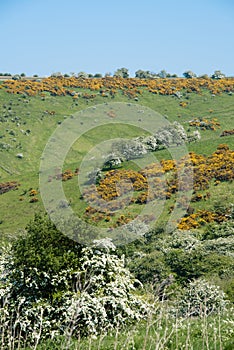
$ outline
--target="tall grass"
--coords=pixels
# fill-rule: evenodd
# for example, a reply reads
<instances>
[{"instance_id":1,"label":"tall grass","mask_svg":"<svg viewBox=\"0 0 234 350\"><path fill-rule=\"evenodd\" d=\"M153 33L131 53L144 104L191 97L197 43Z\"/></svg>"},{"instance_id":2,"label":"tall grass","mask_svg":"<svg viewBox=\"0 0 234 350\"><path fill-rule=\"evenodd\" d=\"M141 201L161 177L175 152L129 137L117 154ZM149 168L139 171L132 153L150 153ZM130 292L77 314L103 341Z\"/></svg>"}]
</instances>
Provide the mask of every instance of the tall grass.
<instances>
[{"instance_id":1,"label":"tall grass","mask_svg":"<svg viewBox=\"0 0 234 350\"><path fill-rule=\"evenodd\" d=\"M217 314L208 316L204 313L199 317L181 317L171 312L171 307L168 307L167 302L155 302L152 311L149 315L147 320L134 325L128 328L117 328L108 333L104 333L98 336L91 336L81 339L82 338L74 339L72 333L73 322L70 323L69 329L66 329L63 336L55 336L51 333L46 341L41 338L41 328L37 333L32 342L28 345L30 341L26 336L22 342L22 330L18 332L17 322L18 316L15 322L4 325L4 315L1 315L0 335L1 333L0 346L0 350L11 349L57 350L123 350L183 350L230 350L234 348L234 318L233 309L229 308L225 313L220 310ZM43 319L43 309L40 316ZM15 311L20 314L20 309Z\"/></svg>"}]
</instances>

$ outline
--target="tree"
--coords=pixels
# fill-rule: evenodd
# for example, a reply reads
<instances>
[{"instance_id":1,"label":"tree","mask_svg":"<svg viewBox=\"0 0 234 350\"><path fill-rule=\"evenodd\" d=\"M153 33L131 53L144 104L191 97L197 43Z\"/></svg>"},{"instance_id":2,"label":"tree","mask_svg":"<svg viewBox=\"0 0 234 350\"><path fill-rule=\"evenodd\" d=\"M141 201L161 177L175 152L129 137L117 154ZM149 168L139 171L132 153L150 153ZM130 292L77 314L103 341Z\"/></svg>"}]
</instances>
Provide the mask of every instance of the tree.
<instances>
[{"instance_id":1,"label":"tree","mask_svg":"<svg viewBox=\"0 0 234 350\"><path fill-rule=\"evenodd\" d=\"M60 72L55 72L51 74L51 77L59 78L58 77L60 78L63 77L63 74Z\"/></svg>"},{"instance_id":2,"label":"tree","mask_svg":"<svg viewBox=\"0 0 234 350\"><path fill-rule=\"evenodd\" d=\"M88 78L88 74L82 71L78 73L77 72L77 77L80 78L84 78L84 79Z\"/></svg>"},{"instance_id":3,"label":"tree","mask_svg":"<svg viewBox=\"0 0 234 350\"><path fill-rule=\"evenodd\" d=\"M33 296L36 298L40 296L53 298L53 294L61 288L64 287L57 285L53 285L52 281L52 277L57 274L62 270L75 268L79 263L79 254L81 250L81 245L78 243L70 239L59 231L53 223L45 216L35 215L34 220L30 222L26 229L27 233L26 235L19 238L13 245L12 250L14 265L16 271L13 277L14 279L19 281L23 273L23 279L19 290L17 290L17 295L24 294L31 293L30 288L24 281L28 278L33 279L33 276L38 272L37 280L38 288L34 291ZM46 280L44 273L46 273L48 277Z\"/></svg>"},{"instance_id":4,"label":"tree","mask_svg":"<svg viewBox=\"0 0 234 350\"><path fill-rule=\"evenodd\" d=\"M20 80L21 78L22 77L18 74L15 75L11 78L14 80Z\"/></svg>"},{"instance_id":5,"label":"tree","mask_svg":"<svg viewBox=\"0 0 234 350\"><path fill-rule=\"evenodd\" d=\"M128 78L129 76L128 69L126 68L120 68L116 70L114 74L115 78L116 77Z\"/></svg>"},{"instance_id":6,"label":"tree","mask_svg":"<svg viewBox=\"0 0 234 350\"><path fill-rule=\"evenodd\" d=\"M136 78L145 79L150 77L150 73L149 71L139 70L141 69L137 70L135 73L135 76Z\"/></svg>"},{"instance_id":7,"label":"tree","mask_svg":"<svg viewBox=\"0 0 234 350\"><path fill-rule=\"evenodd\" d=\"M183 76L186 78L195 78L196 76L197 75L193 72L191 71L187 71L183 73Z\"/></svg>"},{"instance_id":8,"label":"tree","mask_svg":"<svg viewBox=\"0 0 234 350\"><path fill-rule=\"evenodd\" d=\"M111 77L112 73L111 75L111 72L106 72L104 76L105 76L105 79L107 77Z\"/></svg>"},{"instance_id":9,"label":"tree","mask_svg":"<svg viewBox=\"0 0 234 350\"><path fill-rule=\"evenodd\" d=\"M220 79L225 78L225 74L223 74L220 70L216 70L211 77L213 79Z\"/></svg>"},{"instance_id":10,"label":"tree","mask_svg":"<svg viewBox=\"0 0 234 350\"><path fill-rule=\"evenodd\" d=\"M168 77L168 72L167 74L166 70L161 70L158 74L158 75L160 78L164 78ZM169 75L170 77L170 74Z\"/></svg>"},{"instance_id":11,"label":"tree","mask_svg":"<svg viewBox=\"0 0 234 350\"><path fill-rule=\"evenodd\" d=\"M97 169L94 169L90 172L87 174L89 181L90 184L98 184L102 177L102 173L100 168L95 168Z\"/></svg>"},{"instance_id":12,"label":"tree","mask_svg":"<svg viewBox=\"0 0 234 350\"><path fill-rule=\"evenodd\" d=\"M94 76L94 78L102 78L102 74L100 73L96 73Z\"/></svg>"},{"instance_id":13,"label":"tree","mask_svg":"<svg viewBox=\"0 0 234 350\"><path fill-rule=\"evenodd\" d=\"M185 144L183 143L187 141L187 134L184 128L180 123L176 122L173 122L175 123L166 126L159 129L154 136L155 139L157 144L165 147L169 147L173 145L180 145Z\"/></svg>"},{"instance_id":14,"label":"tree","mask_svg":"<svg viewBox=\"0 0 234 350\"><path fill-rule=\"evenodd\" d=\"M158 76L154 73L147 70L148 71L140 70L142 69L138 70L135 72L135 76L136 78L145 79L154 78Z\"/></svg>"},{"instance_id":15,"label":"tree","mask_svg":"<svg viewBox=\"0 0 234 350\"><path fill-rule=\"evenodd\" d=\"M149 309L147 304L141 301L134 293L135 288L133 283L140 285L139 281L135 280L125 265L124 255L120 258L113 253L115 249L114 245L107 239L96 241L94 248L84 248L82 251L81 265L76 275L76 283L77 293L73 295L68 306L67 313L67 317L69 324L73 321L72 333L76 336L92 334L97 334L104 330L111 329L131 323L135 320L139 320L145 318Z\"/></svg>"}]
</instances>

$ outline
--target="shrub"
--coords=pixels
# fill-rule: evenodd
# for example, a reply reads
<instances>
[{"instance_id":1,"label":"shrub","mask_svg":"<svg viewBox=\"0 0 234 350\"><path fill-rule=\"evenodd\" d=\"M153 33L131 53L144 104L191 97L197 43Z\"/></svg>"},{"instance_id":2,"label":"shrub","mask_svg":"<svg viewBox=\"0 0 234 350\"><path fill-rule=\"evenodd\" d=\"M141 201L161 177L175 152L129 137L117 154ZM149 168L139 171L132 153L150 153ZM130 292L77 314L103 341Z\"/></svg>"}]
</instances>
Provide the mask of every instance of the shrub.
<instances>
[{"instance_id":1,"label":"shrub","mask_svg":"<svg viewBox=\"0 0 234 350\"><path fill-rule=\"evenodd\" d=\"M187 141L187 136L186 132L184 128L180 123L176 122L174 122L174 123L161 128L160 128L154 136L158 144L160 144L167 147L174 145L179 145L184 144L185 141Z\"/></svg>"},{"instance_id":2,"label":"shrub","mask_svg":"<svg viewBox=\"0 0 234 350\"><path fill-rule=\"evenodd\" d=\"M213 224L213 223L208 225L205 230L202 234L202 239L205 240L211 240L219 238L223 238L227 237L232 236L234 235L234 220L229 220L218 225L217 223Z\"/></svg>"},{"instance_id":3,"label":"shrub","mask_svg":"<svg viewBox=\"0 0 234 350\"><path fill-rule=\"evenodd\" d=\"M133 271L137 278L143 283L160 283L166 278L167 278L170 273L170 269L166 265L164 259L163 253L158 251L154 251L149 254L139 253L132 257L128 265L131 271Z\"/></svg>"},{"instance_id":4,"label":"shrub","mask_svg":"<svg viewBox=\"0 0 234 350\"><path fill-rule=\"evenodd\" d=\"M142 143L137 140L130 140L126 141L122 140L117 142L113 145L113 150L118 152L116 153L119 154L124 158L127 160L129 160L141 157L147 153L147 151L143 143Z\"/></svg>"},{"instance_id":5,"label":"shrub","mask_svg":"<svg viewBox=\"0 0 234 350\"><path fill-rule=\"evenodd\" d=\"M34 196L33 195L29 201L31 203L35 203L39 201L40 200L36 197Z\"/></svg>"},{"instance_id":6,"label":"shrub","mask_svg":"<svg viewBox=\"0 0 234 350\"><path fill-rule=\"evenodd\" d=\"M10 181L12 182L0 183L0 194L3 194L12 190L17 190L20 185L19 183L15 181Z\"/></svg>"},{"instance_id":7,"label":"shrub","mask_svg":"<svg viewBox=\"0 0 234 350\"><path fill-rule=\"evenodd\" d=\"M131 275L125 267L124 257L119 258L115 255L105 252L102 248L95 251L90 248L84 248L82 251L81 266L79 270L76 274L76 281L77 293L74 294L69 302L66 321L68 324L72 324L72 331L75 335L96 334L103 330L112 329L117 326L122 326L137 320L144 318L147 314L148 306L138 297L134 294L136 280Z\"/></svg>"},{"instance_id":8,"label":"shrub","mask_svg":"<svg viewBox=\"0 0 234 350\"><path fill-rule=\"evenodd\" d=\"M118 77L127 78L129 77L128 69L126 68L120 68L116 70L114 74L114 77Z\"/></svg>"},{"instance_id":9,"label":"shrub","mask_svg":"<svg viewBox=\"0 0 234 350\"><path fill-rule=\"evenodd\" d=\"M225 78L225 74L223 74L220 70L216 70L212 75L211 78L214 79L221 79Z\"/></svg>"},{"instance_id":10,"label":"shrub","mask_svg":"<svg viewBox=\"0 0 234 350\"><path fill-rule=\"evenodd\" d=\"M195 78L196 76L197 75L193 72L191 71L187 71L183 73L183 76L186 78Z\"/></svg>"},{"instance_id":11,"label":"shrub","mask_svg":"<svg viewBox=\"0 0 234 350\"><path fill-rule=\"evenodd\" d=\"M12 79L15 80L20 80L21 78L21 76L17 74L13 76Z\"/></svg>"},{"instance_id":12,"label":"shrub","mask_svg":"<svg viewBox=\"0 0 234 350\"><path fill-rule=\"evenodd\" d=\"M202 279L197 280L192 280L189 284L185 289L181 299L178 303L178 309L179 315L184 317L199 316L206 316L212 313L218 313L226 311L227 302L225 299L225 295L223 291L217 286L209 284L208 282Z\"/></svg>"}]
</instances>

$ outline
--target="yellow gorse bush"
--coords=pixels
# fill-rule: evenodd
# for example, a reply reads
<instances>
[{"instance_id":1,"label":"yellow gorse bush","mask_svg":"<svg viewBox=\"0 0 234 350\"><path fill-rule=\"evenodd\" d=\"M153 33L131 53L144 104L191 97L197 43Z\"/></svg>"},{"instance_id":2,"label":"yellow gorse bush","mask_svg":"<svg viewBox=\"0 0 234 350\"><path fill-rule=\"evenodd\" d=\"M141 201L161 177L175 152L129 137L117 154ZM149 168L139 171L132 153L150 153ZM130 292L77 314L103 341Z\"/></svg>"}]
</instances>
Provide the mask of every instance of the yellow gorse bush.
<instances>
[{"instance_id":1,"label":"yellow gorse bush","mask_svg":"<svg viewBox=\"0 0 234 350\"><path fill-rule=\"evenodd\" d=\"M201 94L202 89L207 89L213 94L219 94L225 92L230 92L234 90L234 78L212 79L195 78L193 79L175 78L165 79L160 78L154 79L125 78L117 77L92 78L62 77L50 77L37 80L24 79L18 80L8 80L3 83L2 87L6 88L8 93L21 94L26 94L30 96L34 96L39 94L43 97L45 92L48 92L56 96L72 95L74 99L79 97L73 89L76 88L88 89L94 92L99 92L103 97L114 96L117 91L121 91L130 98L134 98L142 93L142 89L145 89L151 93L165 95L173 95L178 91L184 90L189 93L193 92ZM88 98L95 98L96 94L94 93L90 94L84 93L81 97ZM186 106L188 102L180 102L182 107Z\"/></svg>"},{"instance_id":2,"label":"yellow gorse bush","mask_svg":"<svg viewBox=\"0 0 234 350\"><path fill-rule=\"evenodd\" d=\"M185 157L178 161L172 160L163 160L159 163L153 163L144 168L139 171L118 169L107 171L103 179L101 179L98 185L92 185L85 189L83 196L85 200L89 203L85 213L86 217L96 221L110 221L110 218L115 216L114 211L122 209L133 204L142 205L154 200L168 200L180 190L185 194L177 201L177 205L183 208L187 208L189 203L187 199L186 194L192 187L193 191L192 202L210 199L210 193L207 191L213 182L216 186L221 182L234 180L234 151L230 150L228 146L224 144L220 144L215 152L209 156L205 156L190 152L188 157ZM213 221L220 222L227 219L225 215L206 211L199 211L196 213L192 213L186 217L182 218L178 224L178 228L183 229L187 229L196 228L202 225ZM132 219L130 214L118 219L118 225L125 223ZM179 181L177 174L181 167L185 169ZM191 170L193 174L193 183L191 183Z\"/></svg>"}]
</instances>

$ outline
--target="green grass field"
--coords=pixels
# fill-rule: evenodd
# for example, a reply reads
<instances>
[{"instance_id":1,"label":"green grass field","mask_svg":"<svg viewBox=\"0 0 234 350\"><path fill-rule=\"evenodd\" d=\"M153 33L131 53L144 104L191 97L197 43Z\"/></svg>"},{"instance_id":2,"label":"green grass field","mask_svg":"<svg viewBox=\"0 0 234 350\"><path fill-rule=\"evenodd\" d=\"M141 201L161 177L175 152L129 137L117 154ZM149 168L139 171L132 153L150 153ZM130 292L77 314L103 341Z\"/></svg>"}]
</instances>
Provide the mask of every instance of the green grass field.
<instances>
[{"instance_id":1,"label":"green grass field","mask_svg":"<svg viewBox=\"0 0 234 350\"><path fill-rule=\"evenodd\" d=\"M0 89L0 179L1 183L9 181L18 181L20 185L19 189L0 195L0 232L4 235L12 235L18 230L22 230L35 212L43 211L43 205L38 194L39 201L35 203L29 203L30 199L29 193L30 189L39 189L38 175L42 153L49 139L56 128L60 126L63 121L75 113L88 107L102 103L121 102L131 102L127 97L118 92L114 100L109 97L96 96L91 102L80 98L74 101L71 96L50 96L47 92L44 97L37 96L31 97L9 94L4 89ZM194 143L188 144L188 150L201 154L210 155L220 143L227 143L233 150L234 144L234 136L220 138L221 131L234 128L234 95L225 94L214 96L209 92L204 90L202 94L184 93L183 99L189 104L186 108L179 105L180 100L173 96L163 96L150 93L144 90L138 101L133 103L148 107L158 112L171 122L178 121L185 127L186 131L191 132L196 129L189 126L189 121L197 116L210 119L217 118L221 126L215 131L201 131L201 141ZM140 135L141 131L128 127L123 128L110 125L90 131L74 144L67 155L64 165L64 169L75 169L79 164L89 149L104 140L121 136L129 138ZM72 201L74 209L78 212L84 210L85 204L79 200L79 191L76 184L76 178L63 184L68 199ZM233 186L213 187L211 201L201 204L209 207L214 198L221 196L233 201ZM165 149L156 153L157 160L168 158L168 153ZM17 158L19 153L23 153L23 159ZM53 116L47 112L53 111ZM124 167L131 167L128 163Z\"/></svg>"}]
</instances>

